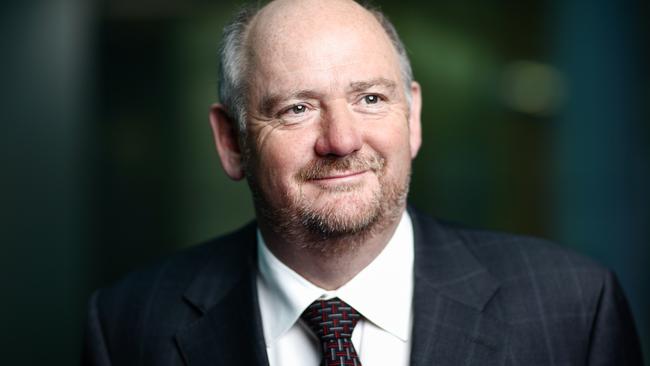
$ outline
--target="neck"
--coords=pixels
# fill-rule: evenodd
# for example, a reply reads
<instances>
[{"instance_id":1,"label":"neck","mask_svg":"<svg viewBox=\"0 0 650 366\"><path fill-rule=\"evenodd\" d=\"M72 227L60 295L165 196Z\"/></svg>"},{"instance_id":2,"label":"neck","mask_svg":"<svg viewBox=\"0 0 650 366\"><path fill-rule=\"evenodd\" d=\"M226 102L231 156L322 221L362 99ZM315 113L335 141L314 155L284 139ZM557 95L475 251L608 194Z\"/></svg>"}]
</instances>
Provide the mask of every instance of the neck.
<instances>
[{"instance_id":1,"label":"neck","mask_svg":"<svg viewBox=\"0 0 650 366\"><path fill-rule=\"evenodd\" d=\"M404 208L394 214L385 216L371 227L359 233L326 238L306 231L287 230L279 233L271 228L269 224L260 220L259 226L267 246L272 253L281 261L290 268L312 283L326 290L334 290L339 288L350 280L374 260L386 246L392 237L400 221Z\"/></svg>"}]
</instances>

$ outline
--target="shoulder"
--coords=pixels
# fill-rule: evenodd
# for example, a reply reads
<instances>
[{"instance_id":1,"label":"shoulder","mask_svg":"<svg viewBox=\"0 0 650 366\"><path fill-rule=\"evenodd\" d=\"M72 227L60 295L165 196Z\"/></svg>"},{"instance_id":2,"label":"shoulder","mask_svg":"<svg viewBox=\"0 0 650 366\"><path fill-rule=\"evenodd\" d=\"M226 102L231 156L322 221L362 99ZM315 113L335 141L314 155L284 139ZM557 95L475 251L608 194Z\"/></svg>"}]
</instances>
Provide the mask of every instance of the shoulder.
<instances>
[{"instance_id":1,"label":"shoulder","mask_svg":"<svg viewBox=\"0 0 650 366\"><path fill-rule=\"evenodd\" d=\"M438 220L416 211L411 211L414 221L414 225L420 225L416 230L422 231L424 236L437 243L429 243L425 245L437 245L441 243L457 243L469 251L488 272L498 279L508 281L518 276L545 275L565 273L576 274L593 274L599 277L608 275L609 270L595 261L567 247L547 239L530 236L472 228L459 224Z\"/></svg>"},{"instance_id":2,"label":"shoulder","mask_svg":"<svg viewBox=\"0 0 650 366\"><path fill-rule=\"evenodd\" d=\"M495 290L482 309L484 315L503 322L505 332L510 335L509 346L510 357L522 364L581 364L585 361L606 364L642 364L640 348L632 316L624 294L616 277L612 271L581 254L548 240L527 236L467 228L460 225L441 222L418 214L416 225L428 227L419 229L430 242L421 245L449 247L448 251L473 258L479 265L463 279L463 286L476 292L481 284L477 282L469 283L473 275L480 274L491 278L490 282L496 284ZM473 262L465 259L464 263Z\"/></svg>"},{"instance_id":3,"label":"shoulder","mask_svg":"<svg viewBox=\"0 0 650 366\"><path fill-rule=\"evenodd\" d=\"M453 232L483 265L495 276L506 281L509 277L536 274L541 275L555 273L577 273L581 272L604 275L608 269L591 259L567 247L547 239L530 236L483 230L472 229L453 224L439 223L444 229Z\"/></svg>"},{"instance_id":4,"label":"shoulder","mask_svg":"<svg viewBox=\"0 0 650 366\"><path fill-rule=\"evenodd\" d=\"M529 236L469 228L461 225L448 223L417 213L413 224L421 227L415 227L428 242L421 244L425 246L449 248L447 258L460 257L465 258L455 263L470 263L474 266L469 274L485 273L498 288L486 307L487 311L509 323L527 324L544 323L552 319L562 326L568 319L580 321L594 316L598 310L600 302L612 287L618 287L614 273L591 259L568 248L548 240Z\"/></svg>"},{"instance_id":5,"label":"shoulder","mask_svg":"<svg viewBox=\"0 0 650 366\"><path fill-rule=\"evenodd\" d=\"M180 251L166 258L146 267L128 274L111 286L97 290L93 296L90 305L109 328L113 324L126 324L142 322L148 318L178 318L189 317L191 314L179 314L191 311L183 299L185 293L198 276L208 275L215 278L213 283L218 285L219 279L235 276L246 267L255 246L255 225L252 223L236 231Z\"/></svg>"},{"instance_id":6,"label":"shoulder","mask_svg":"<svg viewBox=\"0 0 650 366\"><path fill-rule=\"evenodd\" d=\"M101 290L105 294L141 296L159 286L163 286L167 289L186 288L189 282L205 267L209 265L223 268L223 269L232 267L232 263L245 262L255 245L255 223L250 223L240 229L179 251L167 257L147 266L127 274L113 285Z\"/></svg>"},{"instance_id":7,"label":"shoulder","mask_svg":"<svg viewBox=\"0 0 650 366\"><path fill-rule=\"evenodd\" d=\"M229 285L246 269L255 247L255 225L251 223L238 231L189 248L145 268L128 274L112 286L95 291L89 302L84 348L84 364L106 364L109 359L112 364L136 364L180 363L179 354L175 351L174 336L179 330L199 319L203 310L200 302L192 302L189 295L199 293L209 300L229 291Z\"/></svg>"}]
</instances>

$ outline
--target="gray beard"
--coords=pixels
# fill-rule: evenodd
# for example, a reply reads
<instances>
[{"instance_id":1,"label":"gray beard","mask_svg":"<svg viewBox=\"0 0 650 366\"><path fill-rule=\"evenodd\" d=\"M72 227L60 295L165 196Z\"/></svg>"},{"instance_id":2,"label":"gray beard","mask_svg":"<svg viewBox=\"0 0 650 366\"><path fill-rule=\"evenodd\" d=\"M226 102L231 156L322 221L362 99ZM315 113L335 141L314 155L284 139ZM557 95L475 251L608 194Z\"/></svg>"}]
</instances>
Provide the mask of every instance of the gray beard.
<instances>
[{"instance_id":1,"label":"gray beard","mask_svg":"<svg viewBox=\"0 0 650 366\"><path fill-rule=\"evenodd\" d=\"M381 232L394 223L398 221L405 206L410 179L410 171L402 181L387 182L384 172L384 159L377 159L373 162L366 162L377 175L380 183L380 190L374 193L370 201L364 204L361 212L357 215L341 216L334 205L322 210L315 210L304 197L286 197L279 201L287 203L280 207L274 207L252 175L248 174L248 181L253 197L256 213L259 219L264 221L273 232L284 241L298 244L304 248L330 255L356 250L363 242ZM361 164L361 160L336 158L341 159L315 163L300 172L297 177L311 178L326 170L332 170L331 165L340 170ZM329 194L340 192L353 192L359 186L344 186L331 189Z\"/></svg>"}]
</instances>

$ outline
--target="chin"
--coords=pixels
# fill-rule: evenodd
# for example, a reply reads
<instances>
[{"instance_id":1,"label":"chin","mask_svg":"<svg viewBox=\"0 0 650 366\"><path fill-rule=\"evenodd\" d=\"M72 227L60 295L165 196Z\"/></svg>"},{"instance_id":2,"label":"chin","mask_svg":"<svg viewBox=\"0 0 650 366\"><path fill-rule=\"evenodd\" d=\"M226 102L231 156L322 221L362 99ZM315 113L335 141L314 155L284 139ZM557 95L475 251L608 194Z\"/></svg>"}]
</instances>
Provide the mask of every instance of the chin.
<instances>
[{"instance_id":1,"label":"chin","mask_svg":"<svg viewBox=\"0 0 650 366\"><path fill-rule=\"evenodd\" d=\"M380 178L376 184L363 183L332 185L317 187L313 185L301 186L293 186L285 192L282 199L268 200L272 197L259 188L254 180L249 180L257 212L261 219L269 223L268 227L286 241L296 241L310 247L321 248L321 243L342 240L346 243L360 242L398 221L405 206L408 190L409 174L400 179L390 180Z\"/></svg>"},{"instance_id":2,"label":"chin","mask_svg":"<svg viewBox=\"0 0 650 366\"><path fill-rule=\"evenodd\" d=\"M299 212L303 226L311 232L321 237L335 237L354 234L369 230L372 226L376 224L382 216L382 206L377 193L363 199L355 193L346 192L337 197L331 199L319 207L315 207L311 205L301 205Z\"/></svg>"}]
</instances>

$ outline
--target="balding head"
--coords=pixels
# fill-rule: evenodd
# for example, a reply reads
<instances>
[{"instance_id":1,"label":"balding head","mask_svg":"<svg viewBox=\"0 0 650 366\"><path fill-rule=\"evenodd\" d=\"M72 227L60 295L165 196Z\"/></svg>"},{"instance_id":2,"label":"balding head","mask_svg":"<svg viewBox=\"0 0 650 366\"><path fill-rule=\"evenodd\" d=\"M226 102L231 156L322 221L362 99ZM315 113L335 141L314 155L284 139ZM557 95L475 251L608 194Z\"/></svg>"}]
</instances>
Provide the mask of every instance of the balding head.
<instances>
[{"instance_id":1,"label":"balding head","mask_svg":"<svg viewBox=\"0 0 650 366\"><path fill-rule=\"evenodd\" d=\"M248 46L253 50L266 47L276 47L287 42L294 42L297 38L314 42L343 42L346 35L367 32L383 33L381 26L371 13L354 1L348 0L330 0L326 1L312 0L276 0L261 9L251 22L248 40Z\"/></svg>"},{"instance_id":2,"label":"balding head","mask_svg":"<svg viewBox=\"0 0 650 366\"><path fill-rule=\"evenodd\" d=\"M350 0L277 0L258 11L241 13L234 25L227 27L222 56L224 77L221 88L230 85L238 94L222 94L222 105L213 105L211 121L222 165L231 179L247 178L264 236L278 235L276 243L303 243L313 241L313 249L322 250L324 240L354 236L360 241L369 236L390 234L405 208L411 163L421 145L420 122L421 95L419 85L412 81L408 59L391 25L377 12L372 12ZM232 125L233 116L240 123L238 136ZM350 249L350 240L341 240L341 246ZM234 100L240 104L227 104Z\"/></svg>"},{"instance_id":3,"label":"balding head","mask_svg":"<svg viewBox=\"0 0 650 366\"><path fill-rule=\"evenodd\" d=\"M391 45L392 56L385 56L395 58L406 98L410 103L410 86L412 79L412 73L407 54L392 24L377 10L366 8L351 0L275 0L261 8L248 7L239 12L225 28L220 49L220 64L219 97L229 114L236 122L241 133L245 133L249 84L252 74L267 63L282 50L286 56L293 53L296 58L304 58L298 53L309 43L317 42L320 49L328 48L333 51L326 58L338 56L336 50L344 45L352 35ZM272 66L288 68L292 65L281 64ZM314 60L313 67L318 67L320 60Z\"/></svg>"}]
</instances>

